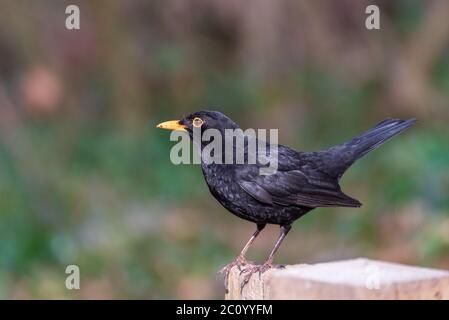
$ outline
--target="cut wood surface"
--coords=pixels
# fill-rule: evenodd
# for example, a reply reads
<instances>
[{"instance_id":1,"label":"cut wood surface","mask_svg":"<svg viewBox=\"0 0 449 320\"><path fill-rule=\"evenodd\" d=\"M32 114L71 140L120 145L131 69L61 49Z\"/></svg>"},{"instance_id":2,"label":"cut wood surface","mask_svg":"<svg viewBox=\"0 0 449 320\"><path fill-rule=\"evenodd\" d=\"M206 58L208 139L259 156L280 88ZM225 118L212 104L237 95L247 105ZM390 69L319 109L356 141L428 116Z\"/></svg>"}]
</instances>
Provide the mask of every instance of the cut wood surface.
<instances>
[{"instance_id":1,"label":"cut wood surface","mask_svg":"<svg viewBox=\"0 0 449 320\"><path fill-rule=\"evenodd\" d=\"M351 260L322 263L311 265L294 265L288 266L284 269L272 269L261 275L255 273L241 293L240 286L243 277L237 267L231 270L229 281L229 291L226 295L226 299L353 299L449 299L449 271L425 268L360 258Z\"/></svg>"}]
</instances>

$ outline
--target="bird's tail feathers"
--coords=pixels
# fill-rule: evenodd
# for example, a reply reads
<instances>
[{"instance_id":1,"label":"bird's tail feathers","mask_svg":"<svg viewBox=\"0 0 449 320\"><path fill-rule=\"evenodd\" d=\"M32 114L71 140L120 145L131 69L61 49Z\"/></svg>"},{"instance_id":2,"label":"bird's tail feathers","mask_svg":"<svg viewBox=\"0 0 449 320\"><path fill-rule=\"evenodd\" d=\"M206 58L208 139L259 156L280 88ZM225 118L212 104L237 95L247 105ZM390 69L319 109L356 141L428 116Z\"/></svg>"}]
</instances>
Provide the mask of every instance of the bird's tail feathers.
<instances>
[{"instance_id":1,"label":"bird's tail feathers","mask_svg":"<svg viewBox=\"0 0 449 320\"><path fill-rule=\"evenodd\" d=\"M388 119L379 123L374 127L365 132L342 144L329 149L329 152L339 156L337 157L341 159L336 159L336 165L333 170L340 177L344 172L351 165L357 160L371 151L377 148L388 140L404 131L414 124L417 120L413 118L405 120L395 119Z\"/></svg>"},{"instance_id":2,"label":"bird's tail feathers","mask_svg":"<svg viewBox=\"0 0 449 320\"><path fill-rule=\"evenodd\" d=\"M355 157L354 160L355 161L369 152L375 149L393 137L401 133L407 129L415 123L416 123L416 119L412 118L407 120L392 119L388 119L381 122L371 129L354 138L346 143L350 148L353 147L354 148L353 152Z\"/></svg>"}]
</instances>

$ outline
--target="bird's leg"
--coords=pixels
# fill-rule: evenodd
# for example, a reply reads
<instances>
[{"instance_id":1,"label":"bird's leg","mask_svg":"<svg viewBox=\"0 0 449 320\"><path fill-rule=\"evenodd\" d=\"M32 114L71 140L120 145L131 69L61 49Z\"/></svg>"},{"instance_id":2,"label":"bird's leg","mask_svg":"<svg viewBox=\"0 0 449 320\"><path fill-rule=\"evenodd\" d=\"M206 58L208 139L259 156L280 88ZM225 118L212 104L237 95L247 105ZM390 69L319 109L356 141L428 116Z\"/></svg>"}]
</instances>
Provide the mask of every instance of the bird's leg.
<instances>
[{"instance_id":1,"label":"bird's leg","mask_svg":"<svg viewBox=\"0 0 449 320\"><path fill-rule=\"evenodd\" d=\"M228 291L228 282L230 270L235 266L237 266L241 271L241 267L247 264L246 258L245 257L246 253L254 241L261 231L265 228L266 224L257 224L257 228L249 240L236 258L231 262L227 265L222 268L219 272L224 274L225 289L227 293Z\"/></svg>"},{"instance_id":2,"label":"bird's leg","mask_svg":"<svg viewBox=\"0 0 449 320\"><path fill-rule=\"evenodd\" d=\"M274 256L281 244L284 239L290 230L292 225L287 225L285 226L281 226L281 233L269 255L265 261L262 265L258 265L247 268L241 271L241 273L247 273L243 279L241 285L241 292L244 287L249 281L254 273L259 273L260 278L261 274L273 267L273 262ZM283 265L278 267L283 268Z\"/></svg>"}]
</instances>

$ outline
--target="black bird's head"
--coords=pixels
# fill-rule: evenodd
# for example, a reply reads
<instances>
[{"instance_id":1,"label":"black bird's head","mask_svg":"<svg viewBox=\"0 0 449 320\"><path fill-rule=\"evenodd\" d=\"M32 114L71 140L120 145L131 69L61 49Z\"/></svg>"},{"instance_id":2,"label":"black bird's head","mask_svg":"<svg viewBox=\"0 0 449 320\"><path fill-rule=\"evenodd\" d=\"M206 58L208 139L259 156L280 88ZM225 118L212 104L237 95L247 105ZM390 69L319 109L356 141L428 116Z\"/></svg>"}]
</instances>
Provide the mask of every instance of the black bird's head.
<instances>
[{"instance_id":1,"label":"black bird's head","mask_svg":"<svg viewBox=\"0 0 449 320\"><path fill-rule=\"evenodd\" d=\"M224 135L226 129L239 129L238 125L234 122L228 117L222 113L217 111L211 111L203 110L191 114L187 116L180 120L167 121L157 125L158 128L171 130L182 131L188 132L192 138L194 128L199 129L203 132L208 129L215 129L220 131Z\"/></svg>"}]
</instances>

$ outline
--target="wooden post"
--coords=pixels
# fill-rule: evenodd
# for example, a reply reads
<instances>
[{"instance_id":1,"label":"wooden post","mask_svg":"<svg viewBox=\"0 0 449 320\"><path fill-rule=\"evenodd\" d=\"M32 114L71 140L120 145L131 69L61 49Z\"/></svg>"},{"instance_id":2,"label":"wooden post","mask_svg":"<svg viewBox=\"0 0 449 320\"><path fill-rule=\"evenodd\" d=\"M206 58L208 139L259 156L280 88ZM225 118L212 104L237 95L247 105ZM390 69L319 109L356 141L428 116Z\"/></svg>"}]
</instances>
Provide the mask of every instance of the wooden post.
<instances>
[{"instance_id":1,"label":"wooden post","mask_svg":"<svg viewBox=\"0 0 449 320\"><path fill-rule=\"evenodd\" d=\"M296 265L288 266L284 269L275 269L267 271L259 278L259 274L254 274L248 283L240 293L240 284L243 277L237 268L231 270L229 282L229 292L225 298L232 299L377 299L449 299L449 271L417 267L360 258L351 260L323 263L312 265Z\"/></svg>"}]
</instances>

